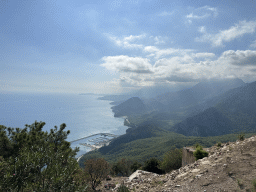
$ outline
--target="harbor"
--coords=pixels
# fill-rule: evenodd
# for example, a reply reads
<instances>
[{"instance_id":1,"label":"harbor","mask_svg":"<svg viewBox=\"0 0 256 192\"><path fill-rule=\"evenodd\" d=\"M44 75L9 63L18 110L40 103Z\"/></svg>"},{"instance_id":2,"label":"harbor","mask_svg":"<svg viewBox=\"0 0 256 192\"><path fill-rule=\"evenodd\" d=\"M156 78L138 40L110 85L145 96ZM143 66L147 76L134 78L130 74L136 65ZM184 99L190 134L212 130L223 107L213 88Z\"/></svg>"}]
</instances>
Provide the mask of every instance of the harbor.
<instances>
[{"instance_id":1,"label":"harbor","mask_svg":"<svg viewBox=\"0 0 256 192\"><path fill-rule=\"evenodd\" d=\"M82 154L86 153L86 152L91 151L97 149L101 148L100 147L109 145L110 142L115 138L119 136L120 135L116 135L109 133L99 133L84 137L83 137L69 142L71 143L73 147L78 147L80 148L80 152L76 155L78 155L77 158L79 160L81 158ZM79 153L83 153L81 154Z\"/></svg>"}]
</instances>

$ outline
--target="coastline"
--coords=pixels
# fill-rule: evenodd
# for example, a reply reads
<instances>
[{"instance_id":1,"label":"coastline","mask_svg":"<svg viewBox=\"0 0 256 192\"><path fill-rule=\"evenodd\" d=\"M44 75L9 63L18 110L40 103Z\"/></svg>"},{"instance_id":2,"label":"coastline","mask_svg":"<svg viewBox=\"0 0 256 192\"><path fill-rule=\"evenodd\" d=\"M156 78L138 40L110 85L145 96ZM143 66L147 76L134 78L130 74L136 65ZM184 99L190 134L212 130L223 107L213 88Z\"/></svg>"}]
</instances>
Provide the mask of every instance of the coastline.
<instances>
[{"instance_id":1,"label":"coastline","mask_svg":"<svg viewBox=\"0 0 256 192\"><path fill-rule=\"evenodd\" d=\"M99 149L104 146L109 144L111 141L111 140L120 136L126 134L126 131L129 127L130 123L128 119L128 116L125 116L115 117L114 113L112 110L113 114L114 119L115 118L119 118L124 119L123 122L123 126L126 127L125 132L125 133L118 135L117 134L114 138L106 140L102 142L97 142L93 144L91 143L85 142L87 143L79 143L79 144L84 146L90 148L90 150L84 153L77 158L78 163L80 159L86 154L91 151L93 151ZM112 103L109 103L111 109L114 101L113 99L106 98L105 99L103 95L103 97L99 97L96 99L101 100L107 100L112 102ZM94 140L100 140L101 137L99 136L98 138L94 138ZM99 135L102 133L98 133ZM109 134L113 134L113 135L115 134L111 133ZM90 137L89 135L88 137Z\"/></svg>"}]
</instances>

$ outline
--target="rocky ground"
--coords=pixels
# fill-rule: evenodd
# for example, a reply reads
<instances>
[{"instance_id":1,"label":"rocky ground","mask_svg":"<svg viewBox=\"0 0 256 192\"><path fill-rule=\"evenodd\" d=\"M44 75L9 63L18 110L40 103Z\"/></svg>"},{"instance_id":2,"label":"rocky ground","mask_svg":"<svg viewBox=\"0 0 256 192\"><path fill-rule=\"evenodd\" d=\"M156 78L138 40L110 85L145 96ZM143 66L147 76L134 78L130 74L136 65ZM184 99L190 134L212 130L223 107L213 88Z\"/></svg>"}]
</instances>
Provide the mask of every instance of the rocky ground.
<instances>
[{"instance_id":1,"label":"rocky ground","mask_svg":"<svg viewBox=\"0 0 256 192\"><path fill-rule=\"evenodd\" d=\"M246 139L243 141L239 141L232 143L231 142L223 144L219 147L215 146L207 149L210 155L193 163L164 175L160 175L144 171L138 170L128 178L122 177L116 177L109 181L104 181L102 186L100 188L101 191L117 191L117 188L122 183L130 189L130 191L137 191L142 192L146 191L153 192L168 192L170 191L183 192L190 191L197 192L228 191L256 191L256 136ZM118 186L114 189L105 189L103 186L107 184L114 184Z\"/></svg>"}]
</instances>

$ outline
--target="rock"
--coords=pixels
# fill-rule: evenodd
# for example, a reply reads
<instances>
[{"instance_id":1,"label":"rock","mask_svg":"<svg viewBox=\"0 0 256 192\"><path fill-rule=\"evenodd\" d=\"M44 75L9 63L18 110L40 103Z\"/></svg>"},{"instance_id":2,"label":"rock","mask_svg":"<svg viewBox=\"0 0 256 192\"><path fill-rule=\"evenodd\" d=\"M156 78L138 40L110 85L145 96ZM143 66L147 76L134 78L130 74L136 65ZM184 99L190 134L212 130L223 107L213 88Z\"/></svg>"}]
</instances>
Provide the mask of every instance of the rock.
<instances>
[{"instance_id":1,"label":"rock","mask_svg":"<svg viewBox=\"0 0 256 192\"><path fill-rule=\"evenodd\" d=\"M200 169L194 169L190 172L192 173L196 173L200 171Z\"/></svg>"}]
</instances>

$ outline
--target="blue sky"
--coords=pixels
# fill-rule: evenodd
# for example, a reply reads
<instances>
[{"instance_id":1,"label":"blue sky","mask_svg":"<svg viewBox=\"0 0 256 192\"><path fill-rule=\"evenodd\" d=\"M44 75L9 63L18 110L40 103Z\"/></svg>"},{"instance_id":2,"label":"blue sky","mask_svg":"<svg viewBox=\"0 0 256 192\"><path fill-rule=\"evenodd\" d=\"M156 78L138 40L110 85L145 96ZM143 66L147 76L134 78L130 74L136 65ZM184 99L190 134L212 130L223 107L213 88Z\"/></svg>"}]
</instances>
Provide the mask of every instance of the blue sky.
<instances>
[{"instance_id":1,"label":"blue sky","mask_svg":"<svg viewBox=\"0 0 256 192\"><path fill-rule=\"evenodd\" d=\"M0 7L0 92L63 92L80 93L84 92L103 93L118 93L150 86L166 86L171 87L184 86L209 79L232 78L237 77L242 79L246 82L256 81L256 0L239 0L194 1L188 0L171 1L143 0L116 0L112 1L100 0L59 0L43 1L31 0L25 1L1 0Z\"/></svg>"}]
</instances>

